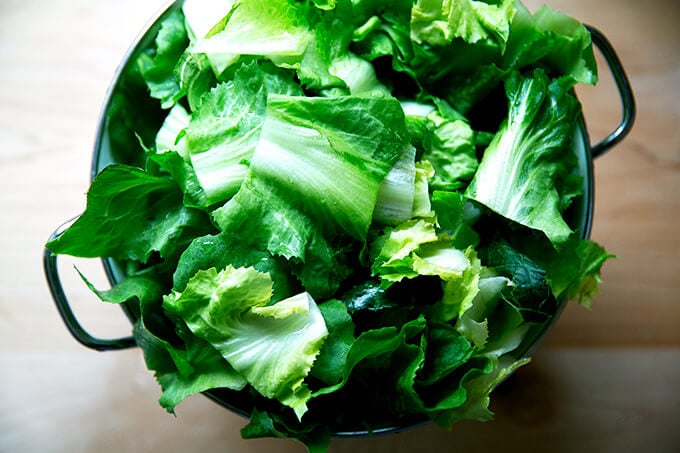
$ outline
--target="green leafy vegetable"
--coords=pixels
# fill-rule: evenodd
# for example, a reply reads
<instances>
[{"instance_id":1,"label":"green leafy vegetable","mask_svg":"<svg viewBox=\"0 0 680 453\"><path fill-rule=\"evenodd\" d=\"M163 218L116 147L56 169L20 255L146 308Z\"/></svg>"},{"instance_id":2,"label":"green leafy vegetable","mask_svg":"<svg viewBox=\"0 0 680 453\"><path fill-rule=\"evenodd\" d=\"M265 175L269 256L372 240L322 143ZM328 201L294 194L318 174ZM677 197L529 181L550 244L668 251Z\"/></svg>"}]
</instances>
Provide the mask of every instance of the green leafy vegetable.
<instances>
[{"instance_id":1,"label":"green leafy vegetable","mask_svg":"<svg viewBox=\"0 0 680 453\"><path fill-rule=\"evenodd\" d=\"M302 91L284 74L266 72L255 63L242 66L236 71L232 80L221 83L205 94L184 129L187 149L192 166L210 204L226 200L236 193L248 171L247 163L252 157L258 142L268 94L302 95Z\"/></svg>"},{"instance_id":2,"label":"green leafy vegetable","mask_svg":"<svg viewBox=\"0 0 680 453\"><path fill-rule=\"evenodd\" d=\"M161 257L179 256L183 249L196 234L206 233L212 230L203 212L184 206L181 201L181 194L175 182L169 178L153 176L137 168L120 165L113 165L106 168L99 174L88 192L88 208L68 230L47 245L53 252L86 257L109 257L146 263L154 253L159 253Z\"/></svg>"},{"instance_id":3,"label":"green leafy vegetable","mask_svg":"<svg viewBox=\"0 0 680 453\"><path fill-rule=\"evenodd\" d=\"M433 46L444 46L452 42L454 38L459 38L469 43L473 44L481 42L487 45L496 46L503 50L508 39L510 27L514 14L514 0L504 0L498 5L481 1L470 0L456 1L435 1L419 0L414 3L411 21L411 34L416 42L424 42Z\"/></svg>"},{"instance_id":4,"label":"green leafy vegetable","mask_svg":"<svg viewBox=\"0 0 680 453\"><path fill-rule=\"evenodd\" d=\"M491 144L486 149L478 170L466 191L467 196L485 205L499 214L520 224L542 231L558 246L569 238L571 230L560 213L560 188L557 183L563 175L570 172L575 166L575 157L571 151L576 124L574 120L581 107L571 91L572 84L569 80L557 79L551 82L542 70L538 69L528 78L514 72L506 81L509 109L507 121L500 128Z\"/></svg>"},{"instance_id":5,"label":"green leafy vegetable","mask_svg":"<svg viewBox=\"0 0 680 453\"><path fill-rule=\"evenodd\" d=\"M510 374L530 361L528 355L568 299L589 307L597 293L602 265L613 256L584 236L582 215L572 208L591 201L573 144L581 131L580 105L572 90L576 83L596 83L597 73L589 31L575 19L543 6L533 15L519 1L439 0L187 0L174 4L130 64L125 66L105 117L102 152L83 214L63 233L46 245L53 253L109 259L117 271L113 287L99 290L81 276L102 301L125 305L133 319L133 335L162 390L159 403L171 413L188 396L205 391L251 417L241 436L295 438L313 451L326 451L332 434L343 431L380 430L430 420L446 428L461 419L489 420L490 393Z\"/></svg>"},{"instance_id":6,"label":"green leafy vegetable","mask_svg":"<svg viewBox=\"0 0 680 453\"><path fill-rule=\"evenodd\" d=\"M281 66L293 66L299 63L305 50L312 38L312 34L298 4L285 0L252 0L234 2L233 8L227 11L227 21L220 17L206 35L198 38L193 47L193 52L206 54L218 76L236 61L242 55L257 55L262 56Z\"/></svg>"},{"instance_id":7,"label":"green leafy vegetable","mask_svg":"<svg viewBox=\"0 0 680 453\"><path fill-rule=\"evenodd\" d=\"M324 320L315 303L308 294L303 293L270 305L272 282L268 274L261 273L251 268L234 268L230 266L218 273L214 268L198 271L182 293L174 292L164 298L163 305L169 314L181 317L195 335L210 343L248 383L264 396L278 399L281 403L294 409L299 418L307 411L306 402L310 396L310 392L303 383L322 344L327 332Z\"/></svg>"},{"instance_id":8,"label":"green leafy vegetable","mask_svg":"<svg viewBox=\"0 0 680 453\"><path fill-rule=\"evenodd\" d=\"M408 146L401 137L405 130L403 114L398 102L391 98L371 97L312 98L269 96L262 133L250 166L252 180L260 179L277 193L296 204L302 199L306 202L300 207L331 231L340 231L359 240L365 238L371 222L380 184ZM215 213L217 222L224 230L226 221L221 220L233 208L228 204Z\"/></svg>"},{"instance_id":9,"label":"green leafy vegetable","mask_svg":"<svg viewBox=\"0 0 680 453\"><path fill-rule=\"evenodd\" d=\"M175 12L164 21L157 35L155 52L142 54L137 61L152 97L160 100L162 108L171 108L184 94L174 73L174 69L189 42L186 30L184 26L184 18L179 12Z\"/></svg>"}]
</instances>

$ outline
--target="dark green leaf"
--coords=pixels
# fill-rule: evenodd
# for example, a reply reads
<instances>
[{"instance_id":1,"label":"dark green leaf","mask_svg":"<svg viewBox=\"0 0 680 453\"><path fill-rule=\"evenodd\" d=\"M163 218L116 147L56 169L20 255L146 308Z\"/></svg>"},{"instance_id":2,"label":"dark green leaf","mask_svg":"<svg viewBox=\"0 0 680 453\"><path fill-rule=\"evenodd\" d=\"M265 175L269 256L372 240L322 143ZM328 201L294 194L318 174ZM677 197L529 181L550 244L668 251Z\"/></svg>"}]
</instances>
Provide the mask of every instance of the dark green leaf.
<instances>
[{"instance_id":1,"label":"dark green leaf","mask_svg":"<svg viewBox=\"0 0 680 453\"><path fill-rule=\"evenodd\" d=\"M111 257L124 260L134 260L145 263L155 251L162 257L176 257L196 234L205 234L213 229L205 213L182 206L180 190L170 178L152 176L137 168L121 165L112 165L104 169L93 182L88 192L87 209L68 230L46 245L54 252L86 257Z\"/></svg>"}]
</instances>

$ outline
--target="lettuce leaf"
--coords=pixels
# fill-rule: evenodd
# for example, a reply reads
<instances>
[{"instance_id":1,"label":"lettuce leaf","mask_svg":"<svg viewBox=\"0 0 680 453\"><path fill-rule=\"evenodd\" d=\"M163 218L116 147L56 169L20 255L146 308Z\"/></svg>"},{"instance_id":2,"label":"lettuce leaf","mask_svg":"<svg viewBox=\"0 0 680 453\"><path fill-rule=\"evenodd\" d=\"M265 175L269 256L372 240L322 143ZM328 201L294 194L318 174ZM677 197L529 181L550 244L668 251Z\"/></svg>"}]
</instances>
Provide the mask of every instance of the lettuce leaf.
<instances>
[{"instance_id":1,"label":"lettuce leaf","mask_svg":"<svg viewBox=\"0 0 680 453\"><path fill-rule=\"evenodd\" d=\"M216 75L220 75L242 55L256 55L265 57L278 65L290 67L298 64L312 39L312 33L304 15L299 11L303 8L294 2L286 0L250 0L248 1L236 1L231 9L225 12L223 16L213 16L215 21L207 34L197 39L193 47L193 52L205 54L211 62Z\"/></svg>"},{"instance_id":2,"label":"lettuce leaf","mask_svg":"<svg viewBox=\"0 0 680 453\"><path fill-rule=\"evenodd\" d=\"M419 0L414 2L411 20L411 33L413 40L419 43L426 43L432 46L443 46L452 42L456 37L472 44L482 42L494 46L498 46L502 53L508 38L510 26L514 13L514 0L504 0L498 4L481 1L469 0L452 1L448 0L435 1L427 0Z\"/></svg>"},{"instance_id":3,"label":"lettuce leaf","mask_svg":"<svg viewBox=\"0 0 680 453\"><path fill-rule=\"evenodd\" d=\"M154 370L157 379L163 391L158 403L170 412L174 412L175 407L188 396L217 388L227 388L233 390L243 390L247 384L246 379L233 369L229 363L207 342L193 335L189 332L182 334L183 347L175 347L168 341L152 333L141 318L134 324L134 339L144 352L145 361L148 368Z\"/></svg>"},{"instance_id":4,"label":"lettuce leaf","mask_svg":"<svg viewBox=\"0 0 680 453\"><path fill-rule=\"evenodd\" d=\"M218 273L214 268L199 271L189 281L184 291L173 293L164 297L163 306L171 315L180 316L195 335L211 344L247 382L265 397L278 399L281 403L292 408L299 418L307 411L306 403L311 394L304 382L328 332L323 318L313 299L305 292L270 305L272 290L272 281L268 274L262 273L252 268L236 268L229 266Z\"/></svg>"},{"instance_id":5,"label":"lettuce leaf","mask_svg":"<svg viewBox=\"0 0 680 453\"><path fill-rule=\"evenodd\" d=\"M248 162L252 157L258 142L269 94L301 95L302 92L289 76L275 71L267 72L254 62L242 66L236 71L232 80L220 83L202 97L200 102L185 128L186 146L192 166L210 204L226 201L237 192L248 171Z\"/></svg>"},{"instance_id":6,"label":"lettuce leaf","mask_svg":"<svg viewBox=\"0 0 680 453\"><path fill-rule=\"evenodd\" d=\"M172 107L185 95L174 72L176 66L189 42L186 30L184 26L184 15L179 11L174 11L162 24L155 41L156 46L155 51L142 54L137 61L141 73L149 89L150 96L161 101L161 105L165 110Z\"/></svg>"},{"instance_id":7,"label":"lettuce leaf","mask_svg":"<svg viewBox=\"0 0 680 453\"><path fill-rule=\"evenodd\" d=\"M207 234L213 230L204 212L184 206L181 192L175 182L169 178L151 175L138 168L124 165L112 165L107 167L96 177L88 191L86 210L64 233L48 243L47 247L54 252L83 257L108 257L145 263L156 253L162 258L173 259L178 257L196 234Z\"/></svg>"},{"instance_id":8,"label":"lettuce leaf","mask_svg":"<svg viewBox=\"0 0 680 453\"><path fill-rule=\"evenodd\" d=\"M557 182L575 167L575 157L571 149L572 141L580 110L580 105L571 90L573 83L567 79L550 80L543 70L537 69L529 76L525 77L515 72L506 82L509 110L507 118L486 150L473 179L466 191L467 196L503 216L522 225L541 231L557 246L568 239L572 232L560 213L560 196Z\"/></svg>"},{"instance_id":9,"label":"lettuce leaf","mask_svg":"<svg viewBox=\"0 0 680 453\"><path fill-rule=\"evenodd\" d=\"M424 117L429 140L422 153L422 159L427 161L433 166L434 174L429 184L432 189L439 190L453 191L467 186L474 174L478 166L478 161L476 156L475 133L467 119L447 105L445 101L435 100L436 108Z\"/></svg>"},{"instance_id":10,"label":"lettuce leaf","mask_svg":"<svg viewBox=\"0 0 680 453\"><path fill-rule=\"evenodd\" d=\"M592 42L590 34L584 25L575 19L545 5L541 6L532 16L521 3L516 2L517 13L512 23L506 51L503 56L501 65L506 68L521 68L539 63L544 66L550 68L552 72L569 77L578 82L592 85L597 82L597 68L593 52Z\"/></svg>"}]
</instances>

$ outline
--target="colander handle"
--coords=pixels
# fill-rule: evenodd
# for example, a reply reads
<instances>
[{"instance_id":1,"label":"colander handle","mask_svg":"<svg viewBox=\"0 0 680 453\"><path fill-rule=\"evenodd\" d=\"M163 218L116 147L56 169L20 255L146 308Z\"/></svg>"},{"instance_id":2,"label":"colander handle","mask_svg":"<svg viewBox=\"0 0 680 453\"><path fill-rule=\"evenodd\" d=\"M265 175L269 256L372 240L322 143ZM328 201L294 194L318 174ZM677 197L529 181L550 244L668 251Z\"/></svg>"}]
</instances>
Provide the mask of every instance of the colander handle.
<instances>
[{"instance_id":1,"label":"colander handle","mask_svg":"<svg viewBox=\"0 0 680 453\"><path fill-rule=\"evenodd\" d=\"M632 127L636 113L636 107L631 85L620 60L608 39L597 29L591 26L586 26L591 34L594 45L598 48L608 65L620 95L622 107L622 116L619 124L613 132L597 143L591 146L591 151L593 158L599 157L624 138L628 133Z\"/></svg>"},{"instance_id":2,"label":"colander handle","mask_svg":"<svg viewBox=\"0 0 680 453\"><path fill-rule=\"evenodd\" d=\"M137 345L133 337L127 337L111 339L104 339L98 338L92 335L85 330L77 319L72 309L68 299L64 291L60 278L57 264L58 256L52 253L49 249L45 248L43 258L43 266L50 292L60 315L64 323L71 334L78 342L87 347L98 351L119 350L130 348ZM72 221L63 224L51 234L49 241L61 235Z\"/></svg>"}]
</instances>

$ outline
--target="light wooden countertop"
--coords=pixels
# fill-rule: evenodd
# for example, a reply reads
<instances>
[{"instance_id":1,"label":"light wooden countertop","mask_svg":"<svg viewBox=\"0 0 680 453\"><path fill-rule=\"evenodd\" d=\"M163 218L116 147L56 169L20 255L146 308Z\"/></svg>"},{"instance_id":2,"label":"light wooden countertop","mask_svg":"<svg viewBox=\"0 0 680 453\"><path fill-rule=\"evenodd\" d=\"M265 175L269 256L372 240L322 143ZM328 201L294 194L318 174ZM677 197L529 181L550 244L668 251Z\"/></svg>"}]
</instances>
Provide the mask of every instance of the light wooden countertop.
<instances>
[{"instance_id":1,"label":"light wooden countertop","mask_svg":"<svg viewBox=\"0 0 680 453\"><path fill-rule=\"evenodd\" d=\"M304 451L298 443L274 440L242 441L238 430L246 422L199 395L182 402L173 418L158 406L159 387L145 367L139 350L99 353L83 348L70 337L53 306L41 269L42 245L56 226L82 211L98 114L113 71L138 32L164 2L160 0L4 0L0 2L0 272L0 452L217 451ZM612 41L631 79L638 104L638 117L631 135L595 163L596 199L593 238L620 257L605 264L601 292L590 311L570 305L530 363L497 392L492 404L498 420L486 423L464 422L447 431L428 425L397 435L359 440L335 439L330 452L491 451L680 452L680 174L680 7L675 0L554 0L548 4L600 29ZM129 334L129 325L118 308L99 304L75 276L64 259L64 283L84 325L103 337ZM619 120L619 101L604 64L599 87L579 90L591 136L595 140L609 132ZM93 272L100 266L93 262L77 262ZM533 10L540 3L532 0L525 3Z\"/></svg>"}]
</instances>

